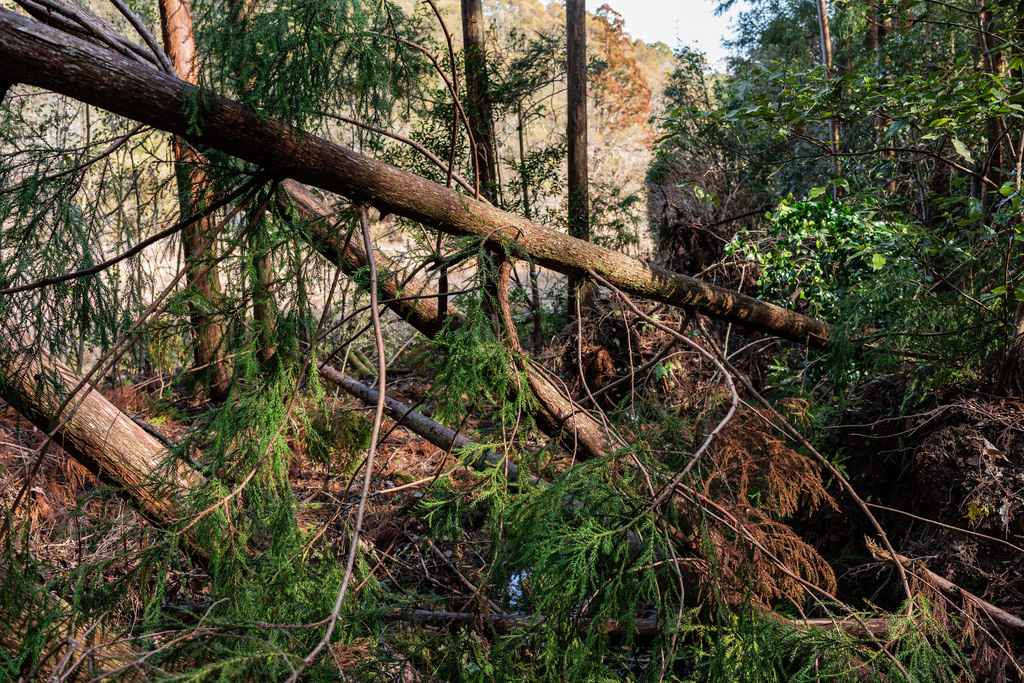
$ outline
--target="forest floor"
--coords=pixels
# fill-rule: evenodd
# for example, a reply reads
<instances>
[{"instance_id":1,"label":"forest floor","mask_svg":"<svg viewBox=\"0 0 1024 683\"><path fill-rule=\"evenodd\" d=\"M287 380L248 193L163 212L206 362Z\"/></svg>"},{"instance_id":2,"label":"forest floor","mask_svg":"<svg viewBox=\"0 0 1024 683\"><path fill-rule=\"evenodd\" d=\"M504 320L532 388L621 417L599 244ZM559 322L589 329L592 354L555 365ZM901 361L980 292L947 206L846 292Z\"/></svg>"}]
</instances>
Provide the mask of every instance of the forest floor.
<instances>
[{"instance_id":1,"label":"forest floor","mask_svg":"<svg viewBox=\"0 0 1024 683\"><path fill-rule=\"evenodd\" d=\"M979 386L934 391L910 412L899 407L905 389L900 378L882 378L848 410L841 424L828 426L819 440L836 456L857 492L866 500L897 550L948 581L1013 614L1024 614L1024 496L1024 401L989 394ZM516 613L521 586L510 584L503 597L490 582L489 540L479 528L456 540L431 540L417 506L437 483L468 491L480 481L456 458L385 419L362 537L376 577L393 589L422 598L415 608L453 614ZM105 579L114 582L131 572L122 559L133 542L144 548L158 531L145 516L57 446L50 448L28 494L28 544L34 557L57 572L69 572L86 564L101 563ZM342 394L322 421L340 451L327 462L312 457L301 437L294 440L290 473L301 522L322 545L342 553L349 539L365 451L344 448L354 435L330 425L359 426L346 416L371 410ZM838 507L821 506L815 514L797 515L788 523L836 570L838 597L855 607L897 609L904 595L893 567L872 557L863 540L874 533L866 518L836 490L832 491ZM600 390L628 371L631 356L635 365L662 352L672 341L650 329L640 337L621 329L621 319L608 313L579 354L591 390ZM1010 652L1020 652L1020 643L1000 638L979 638L976 631L993 625L967 602L936 589L921 571L909 570L912 581L939 604L951 634L967 645L976 671L990 671L995 679L1013 667ZM203 406L179 386L171 393L151 378L141 383L102 392L119 408L156 426L170 441L181 437ZM8 406L0 406L0 497L9 508L25 479L43 435ZM675 362L670 375L640 377L655 387L665 405L697 415L716 399L711 375L692 354L665 353L663 364ZM168 598L181 613L199 615L209 607L209 579L201 565L183 556L180 570L169 577ZM392 374L387 394L429 413L429 378L420 370L400 369ZM736 363L761 385L771 350L755 347ZM138 616L129 604L109 619L112 627L128 627ZM568 365L574 362L575 345L567 343L547 355ZM630 391L628 382L609 393L606 404L621 400ZM342 659L360 658L359 647L349 644L336 654ZM455 622L448 623L420 624L419 628L442 629ZM458 623L484 629L483 622L470 619ZM488 425L466 422L467 433Z\"/></svg>"}]
</instances>

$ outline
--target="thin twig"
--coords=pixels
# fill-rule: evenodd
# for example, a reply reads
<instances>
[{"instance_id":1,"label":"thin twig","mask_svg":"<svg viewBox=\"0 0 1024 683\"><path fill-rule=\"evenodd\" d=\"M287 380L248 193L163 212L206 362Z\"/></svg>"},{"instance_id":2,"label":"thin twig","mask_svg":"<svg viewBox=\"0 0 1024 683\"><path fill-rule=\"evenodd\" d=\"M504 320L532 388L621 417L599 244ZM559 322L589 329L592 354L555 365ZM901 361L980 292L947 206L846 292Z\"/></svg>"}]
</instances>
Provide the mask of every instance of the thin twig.
<instances>
[{"instance_id":1,"label":"thin twig","mask_svg":"<svg viewBox=\"0 0 1024 683\"><path fill-rule=\"evenodd\" d=\"M1005 540L989 535L943 523L936 520L921 517L905 511L872 503L867 503L868 507L895 513L906 516L919 521L977 537L985 540L1003 544L1019 552L1024 553L1024 549Z\"/></svg>"},{"instance_id":2,"label":"thin twig","mask_svg":"<svg viewBox=\"0 0 1024 683\"><path fill-rule=\"evenodd\" d=\"M288 679L288 683L295 683L302 671L314 661L322 649L328 645L335 629L349 584L352 578L356 557L358 553L358 543L373 474L374 457L383 417L385 404L386 370L386 355L377 299L377 274L374 256L374 249L370 233L366 206L360 206L359 215L370 278L371 312L378 358L378 396L362 487L349 549L345 573L327 624L326 633L313 649L302 661L297 669Z\"/></svg>"},{"instance_id":3,"label":"thin twig","mask_svg":"<svg viewBox=\"0 0 1024 683\"><path fill-rule=\"evenodd\" d=\"M372 125L354 118L321 110L320 115L347 123L393 139L407 145L424 156L441 170L450 173L450 177L468 192L475 193L474 188L459 175L453 172L450 166L446 167L442 161L428 149L414 140L398 133ZM484 196L480 200L490 203Z\"/></svg>"},{"instance_id":4,"label":"thin twig","mask_svg":"<svg viewBox=\"0 0 1024 683\"><path fill-rule=\"evenodd\" d=\"M111 155L131 138L147 127L143 124L137 124L125 134L114 139L109 146L95 156L57 173L17 184L0 190L0 196L14 193L28 187L34 183L43 184L80 171Z\"/></svg>"}]
</instances>

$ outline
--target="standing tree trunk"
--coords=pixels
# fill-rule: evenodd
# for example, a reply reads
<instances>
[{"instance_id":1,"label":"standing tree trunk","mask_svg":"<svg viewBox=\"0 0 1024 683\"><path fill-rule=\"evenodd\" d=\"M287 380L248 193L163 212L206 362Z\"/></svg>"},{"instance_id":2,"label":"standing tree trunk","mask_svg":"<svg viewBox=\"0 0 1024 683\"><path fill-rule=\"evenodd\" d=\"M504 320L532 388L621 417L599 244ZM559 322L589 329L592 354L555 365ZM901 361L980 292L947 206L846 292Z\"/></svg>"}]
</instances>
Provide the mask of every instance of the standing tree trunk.
<instances>
[{"instance_id":1,"label":"standing tree trunk","mask_svg":"<svg viewBox=\"0 0 1024 683\"><path fill-rule=\"evenodd\" d=\"M273 293L273 271L272 248L265 226L261 226L253 232L249 244L253 276L251 287L253 302L253 318L256 329L257 357L262 365L267 365L276 354L275 340L277 325L277 311ZM261 216L255 219L263 222L266 218Z\"/></svg>"},{"instance_id":2,"label":"standing tree trunk","mask_svg":"<svg viewBox=\"0 0 1024 683\"><path fill-rule=\"evenodd\" d=\"M1008 342L998 379L1000 389L1012 395L1024 396L1024 301L1018 301L1015 312L1011 337ZM1008 84L1010 92L1020 92L1024 87L1024 50L1020 47L1024 42L1024 13L1017 13L1015 38ZM1024 171L1024 129L1022 129L1018 144L1013 177L1015 189L1018 193L1022 191L1022 171ZM1007 256L1019 264L1022 256L1020 248L1015 240L1008 248L1014 250ZM1020 287L1019 273L1014 281L1006 283L1008 290L1013 283L1015 289Z\"/></svg>"},{"instance_id":3,"label":"standing tree trunk","mask_svg":"<svg viewBox=\"0 0 1024 683\"><path fill-rule=\"evenodd\" d=\"M826 0L817 0L817 8L820 37L821 58L828 78L832 78L834 69L833 54ZM829 133L832 156L831 163L834 176L839 177L839 133L836 118L832 117L829 120ZM834 193L838 193L838 188L833 186Z\"/></svg>"},{"instance_id":4,"label":"standing tree trunk","mask_svg":"<svg viewBox=\"0 0 1024 683\"><path fill-rule=\"evenodd\" d=\"M226 398L231 383L231 371L224 348L224 325L211 314L223 298L219 269L214 265L208 269L191 269L187 281L201 296L202 302L192 304L191 320L196 341L194 360L196 369L208 371L210 397L217 402ZM189 0L160 0L161 23L164 47L178 76L185 81L195 84L197 79L191 11ZM175 136L173 141L180 206L183 218L196 213L211 196L211 183L203 168L203 158L182 138ZM193 258L199 250L213 227L212 218L207 217L184 229L182 241L186 260Z\"/></svg>"},{"instance_id":5,"label":"standing tree trunk","mask_svg":"<svg viewBox=\"0 0 1024 683\"><path fill-rule=\"evenodd\" d=\"M981 69L992 77L994 82L1000 82L1006 63L1004 52L999 45L994 45L989 37L993 33L995 16L992 12L986 9L983 0L978 0L976 4L978 11L977 19L978 24L979 47L981 54ZM1004 166L1002 151L1002 143L1004 122L1001 116L991 115L986 120L986 148L984 158L980 160L978 165L981 176L988 178L997 185L1002 185L1004 180L1002 170ZM991 203L990 193L981 190L982 211L986 213Z\"/></svg>"},{"instance_id":6,"label":"standing tree trunk","mask_svg":"<svg viewBox=\"0 0 1024 683\"><path fill-rule=\"evenodd\" d=\"M482 4L482 0L461 0L465 66L466 100L464 104L468 117L478 192L497 206L499 190L488 82L486 55L486 30ZM498 297L494 277L498 266L492 254L484 254L478 261L478 266L484 275L485 288L489 302L496 302ZM441 281L442 291L447 291L447 273L445 272ZM489 303L488 308L493 318L497 317L495 307ZM438 239L438 257L442 242Z\"/></svg>"},{"instance_id":7,"label":"standing tree trunk","mask_svg":"<svg viewBox=\"0 0 1024 683\"><path fill-rule=\"evenodd\" d=\"M522 101L517 101L517 126L523 210L523 216L532 221L532 210L530 198L529 177L525 154L525 130L526 122L523 115ZM532 346L534 354L540 354L543 348L543 332L542 305L537 268L531 263L530 274L531 296L532 336Z\"/></svg>"},{"instance_id":8,"label":"standing tree trunk","mask_svg":"<svg viewBox=\"0 0 1024 683\"><path fill-rule=\"evenodd\" d=\"M566 0L567 41L567 86L568 200L568 228L570 236L590 241L588 162L586 54L586 13L584 0ZM590 284L582 285L580 279L573 277L568 282L567 320L572 320L575 316L578 295L580 308L590 305L593 294Z\"/></svg>"},{"instance_id":9,"label":"standing tree trunk","mask_svg":"<svg viewBox=\"0 0 1024 683\"><path fill-rule=\"evenodd\" d=\"M480 192L493 203L497 203L498 191L497 169L487 71L485 25L481 0L462 0L461 7L465 63L466 109L472 136L475 142L474 151L474 160Z\"/></svg>"}]
</instances>

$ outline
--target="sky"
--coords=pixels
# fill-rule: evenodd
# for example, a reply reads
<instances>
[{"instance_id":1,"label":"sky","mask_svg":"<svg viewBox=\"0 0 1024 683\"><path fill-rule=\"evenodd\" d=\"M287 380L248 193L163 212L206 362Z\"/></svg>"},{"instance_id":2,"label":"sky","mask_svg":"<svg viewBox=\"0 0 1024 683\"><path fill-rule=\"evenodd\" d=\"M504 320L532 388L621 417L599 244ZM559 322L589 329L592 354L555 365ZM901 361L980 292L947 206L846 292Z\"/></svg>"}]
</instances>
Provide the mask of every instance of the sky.
<instances>
[{"instance_id":1,"label":"sky","mask_svg":"<svg viewBox=\"0 0 1024 683\"><path fill-rule=\"evenodd\" d=\"M605 2L621 14L625 22L624 28L634 38L649 42L663 42L673 49L681 45L701 50L706 54L712 66L721 67L727 54L721 43L723 38L731 35L729 28L732 21L732 15L715 16L714 10L718 0L586 0L587 9L593 12Z\"/></svg>"}]
</instances>

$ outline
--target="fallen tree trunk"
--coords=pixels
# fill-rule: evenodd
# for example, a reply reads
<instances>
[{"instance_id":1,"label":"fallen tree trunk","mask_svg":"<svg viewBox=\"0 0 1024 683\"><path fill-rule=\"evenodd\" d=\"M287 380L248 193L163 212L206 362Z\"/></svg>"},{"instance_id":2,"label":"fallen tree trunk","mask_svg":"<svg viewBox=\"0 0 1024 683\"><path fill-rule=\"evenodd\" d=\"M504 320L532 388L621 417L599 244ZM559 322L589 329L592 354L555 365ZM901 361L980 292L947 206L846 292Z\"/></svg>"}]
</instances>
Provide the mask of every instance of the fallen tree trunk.
<instances>
[{"instance_id":1,"label":"fallen tree trunk","mask_svg":"<svg viewBox=\"0 0 1024 683\"><path fill-rule=\"evenodd\" d=\"M541 408L535 415L541 428L550 435L558 437L568 452L585 457L605 456L611 448L601 424L562 393L542 374L528 367L527 380ZM295 180L285 180L279 186L278 203L286 211L294 209L309 225L312 247L350 276L368 265L368 257L360 240L342 240L335 231L330 230L327 221L333 212ZM389 308L428 338L434 338L447 323L449 329L457 329L465 323L465 316L450 304L443 317L440 313L437 295L425 279L417 277L403 279L395 272L379 279L379 285ZM379 263L385 259L374 259Z\"/></svg>"},{"instance_id":2,"label":"fallen tree trunk","mask_svg":"<svg viewBox=\"0 0 1024 683\"><path fill-rule=\"evenodd\" d=\"M85 674L89 677L102 678L110 672L119 671L123 680L140 680L146 677L129 665L140 657L130 646L107 633L99 623L88 626L73 622L72 608L66 601L43 590L41 585L12 580L8 567L0 562L0 647L14 657L24 654L28 638L37 632L44 637L40 659L25 660L21 674L30 678L18 680L50 680L57 677L61 680Z\"/></svg>"},{"instance_id":3,"label":"fallen tree trunk","mask_svg":"<svg viewBox=\"0 0 1024 683\"><path fill-rule=\"evenodd\" d=\"M830 328L820 321L693 278L651 266L624 254L565 235L430 181L276 121L262 119L238 103L200 89L126 57L7 10L0 10L0 77L58 92L219 150L258 165L274 174L295 179L457 235L479 235L496 244L503 240L514 243L539 264L571 276L582 276L589 268L625 292L698 311L728 321L744 324L796 341L824 344Z\"/></svg>"},{"instance_id":4,"label":"fallen tree trunk","mask_svg":"<svg viewBox=\"0 0 1024 683\"><path fill-rule=\"evenodd\" d=\"M86 385L64 410L75 411L55 436L55 441L93 471L125 488L149 515L165 521L173 519L177 514L176 500L178 491L197 489L204 479L182 461L170 462L167 448L106 399L91 385ZM44 432L49 432L54 423L56 412L68 394L80 382L75 373L44 350L24 348L5 340L4 348L0 348L0 396Z\"/></svg>"},{"instance_id":5,"label":"fallen tree trunk","mask_svg":"<svg viewBox=\"0 0 1024 683\"><path fill-rule=\"evenodd\" d=\"M385 411L396 423L409 429L439 448L447 451L454 452L467 447L478 448L476 443L464 436L436 422L396 400L385 397ZM376 390L345 375L329 365L320 365L319 372L321 377L359 399L368 405L375 405L379 395ZM522 472L516 464L488 449L470 460L470 465L477 469L492 468L499 468L503 470L510 481L518 481ZM529 484L539 484L542 480L529 474Z\"/></svg>"}]
</instances>

